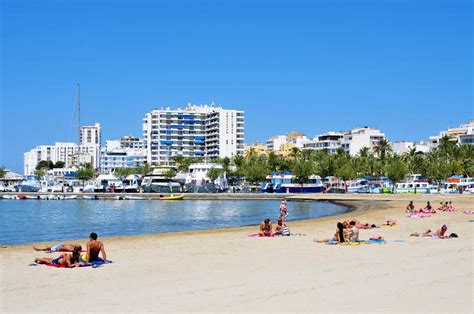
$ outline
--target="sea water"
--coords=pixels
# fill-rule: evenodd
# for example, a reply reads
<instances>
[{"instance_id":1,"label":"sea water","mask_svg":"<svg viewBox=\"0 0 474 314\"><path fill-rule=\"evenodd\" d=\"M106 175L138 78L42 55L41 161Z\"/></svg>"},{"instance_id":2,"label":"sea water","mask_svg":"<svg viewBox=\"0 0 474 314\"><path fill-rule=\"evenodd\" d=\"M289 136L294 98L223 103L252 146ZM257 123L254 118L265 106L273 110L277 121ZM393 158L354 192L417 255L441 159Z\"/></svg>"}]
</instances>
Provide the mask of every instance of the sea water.
<instances>
[{"instance_id":1,"label":"sea water","mask_svg":"<svg viewBox=\"0 0 474 314\"><path fill-rule=\"evenodd\" d=\"M266 218L276 221L279 215L279 201L267 200L219 200L215 201L203 200L164 201L134 200L81 200L0 200L0 245L20 244L47 241L55 241L64 242L68 240L87 238L92 231L98 233L99 237L122 236L234 227L252 225L257 225ZM325 202L288 202L288 221L306 219L338 214L348 211L347 207Z\"/></svg>"}]
</instances>

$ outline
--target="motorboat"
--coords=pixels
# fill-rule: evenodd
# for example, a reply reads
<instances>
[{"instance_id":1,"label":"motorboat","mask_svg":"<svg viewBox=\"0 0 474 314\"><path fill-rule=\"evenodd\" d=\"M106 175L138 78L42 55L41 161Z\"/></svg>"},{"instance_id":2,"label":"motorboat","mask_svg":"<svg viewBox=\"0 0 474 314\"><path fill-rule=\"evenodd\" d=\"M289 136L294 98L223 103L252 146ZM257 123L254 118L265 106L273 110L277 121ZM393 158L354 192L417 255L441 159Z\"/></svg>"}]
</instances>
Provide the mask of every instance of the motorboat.
<instances>
[{"instance_id":1,"label":"motorboat","mask_svg":"<svg viewBox=\"0 0 474 314\"><path fill-rule=\"evenodd\" d=\"M312 175L309 177L307 182L301 184L301 183L296 182L296 177L288 172L275 172L270 175L266 177L266 182L261 185L261 191L267 193L320 193L324 191L324 187L320 177L316 175Z\"/></svg>"},{"instance_id":2,"label":"motorboat","mask_svg":"<svg viewBox=\"0 0 474 314\"><path fill-rule=\"evenodd\" d=\"M14 186L16 192L38 192L41 188L41 183L36 176L30 175L25 178L27 179L23 181L19 184Z\"/></svg>"},{"instance_id":3,"label":"motorboat","mask_svg":"<svg viewBox=\"0 0 474 314\"><path fill-rule=\"evenodd\" d=\"M197 193L215 193L224 192L228 190L228 183L226 173L221 174L218 178L213 181L209 178L208 174L211 169L223 169L222 165L214 163L203 162L205 163L195 163L190 165L189 168L188 173L182 174L178 174L176 177L177 180L184 181L184 188L186 192Z\"/></svg>"},{"instance_id":4,"label":"motorboat","mask_svg":"<svg viewBox=\"0 0 474 314\"><path fill-rule=\"evenodd\" d=\"M324 178L323 183L325 187L325 193L335 193L337 194L346 193L346 186L345 182L341 179L337 177L333 176L328 176Z\"/></svg>"},{"instance_id":5,"label":"motorboat","mask_svg":"<svg viewBox=\"0 0 474 314\"><path fill-rule=\"evenodd\" d=\"M345 181L347 192L348 193L361 193L361 191L368 191L365 193L370 193L369 184L368 180L359 178L357 178L357 179Z\"/></svg>"},{"instance_id":6,"label":"motorboat","mask_svg":"<svg viewBox=\"0 0 474 314\"><path fill-rule=\"evenodd\" d=\"M426 180L419 174L411 174L405 178L405 181L395 183L394 192L398 194L426 194L437 193L437 188L436 188Z\"/></svg>"},{"instance_id":7,"label":"motorboat","mask_svg":"<svg viewBox=\"0 0 474 314\"><path fill-rule=\"evenodd\" d=\"M170 178L165 175L168 170L176 170L172 167L158 167L144 177L141 183L141 188L143 192L148 193L177 193L181 192L182 188L180 183Z\"/></svg>"},{"instance_id":8,"label":"motorboat","mask_svg":"<svg viewBox=\"0 0 474 314\"><path fill-rule=\"evenodd\" d=\"M183 199L185 195L183 194L179 194L181 195L172 195L164 196L160 196L160 200L181 200Z\"/></svg>"}]
</instances>

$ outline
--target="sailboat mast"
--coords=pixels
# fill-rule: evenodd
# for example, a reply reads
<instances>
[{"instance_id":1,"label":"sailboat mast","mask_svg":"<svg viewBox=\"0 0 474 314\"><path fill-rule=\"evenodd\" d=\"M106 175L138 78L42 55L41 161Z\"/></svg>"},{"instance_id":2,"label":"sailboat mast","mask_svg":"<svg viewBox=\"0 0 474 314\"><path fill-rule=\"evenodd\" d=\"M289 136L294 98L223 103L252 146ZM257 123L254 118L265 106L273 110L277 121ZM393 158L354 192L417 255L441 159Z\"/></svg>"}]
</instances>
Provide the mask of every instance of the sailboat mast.
<instances>
[{"instance_id":1,"label":"sailboat mast","mask_svg":"<svg viewBox=\"0 0 474 314\"><path fill-rule=\"evenodd\" d=\"M77 164L78 168L80 164L80 156L81 146L80 148L81 140L81 134L80 115L80 85L78 82L77 86L76 103L77 109L78 127L78 149Z\"/></svg>"}]
</instances>

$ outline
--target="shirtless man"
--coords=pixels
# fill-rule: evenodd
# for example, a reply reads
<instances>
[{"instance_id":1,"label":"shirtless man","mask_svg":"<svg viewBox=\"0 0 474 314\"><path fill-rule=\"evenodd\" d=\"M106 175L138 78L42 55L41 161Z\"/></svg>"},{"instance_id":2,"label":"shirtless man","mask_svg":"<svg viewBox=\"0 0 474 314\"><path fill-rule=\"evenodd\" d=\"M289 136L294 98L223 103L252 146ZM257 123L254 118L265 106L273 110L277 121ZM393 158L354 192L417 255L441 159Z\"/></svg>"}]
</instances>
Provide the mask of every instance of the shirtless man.
<instances>
[{"instance_id":1,"label":"shirtless man","mask_svg":"<svg viewBox=\"0 0 474 314\"><path fill-rule=\"evenodd\" d=\"M262 237L268 237L272 236L272 225L270 221L270 219L266 219L260 224L259 231L260 229L259 234Z\"/></svg>"},{"instance_id":2,"label":"shirtless man","mask_svg":"<svg viewBox=\"0 0 474 314\"><path fill-rule=\"evenodd\" d=\"M57 252L72 252L75 250L74 249L78 248L79 251L82 250L82 246L78 244L57 244L57 245L50 247L38 248L40 247L32 247L37 251Z\"/></svg>"},{"instance_id":3,"label":"shirtless man","mask_svg":"<svg viewBox=\"0 0 474 314\"><path fill-rule=\"evenodd\" d=\"M97 240L98 235L94 232L90 234L90 239L87 243L87 251L85 260L90 263L99 259L99 253L101 253L102 257L102 259L107 263L107 259L104 244L99 240Z\"/></svg>"},{"instance_id":4,"label":"shirtless man","mask_svg":"<svg viewBox=\"0 0 474 314\"><path fill-rule=\"evenodd\" d=\"M35 258L34 262L40 264L52 264L64 267L72 268L73 267L78 267L82 265L79 261L80 253L80 248L76 247L73 251L72 254L63 254L57 258Z\"/></svg>"}]
</instances>

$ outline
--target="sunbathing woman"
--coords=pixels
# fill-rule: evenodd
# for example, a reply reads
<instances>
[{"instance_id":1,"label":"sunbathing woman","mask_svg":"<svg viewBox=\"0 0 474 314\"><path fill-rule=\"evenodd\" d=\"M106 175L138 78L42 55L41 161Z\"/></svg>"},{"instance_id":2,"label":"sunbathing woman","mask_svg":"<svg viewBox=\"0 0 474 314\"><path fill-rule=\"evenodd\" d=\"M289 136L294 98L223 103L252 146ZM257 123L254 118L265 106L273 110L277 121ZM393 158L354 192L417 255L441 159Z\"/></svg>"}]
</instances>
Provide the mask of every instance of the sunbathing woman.
<instances>
[{"instance_id":1,"label":"sunbathing woman","mask_svg":"<svg viewBox=\"0 0 474 314\"><path fill-rule=\"evenodd\" d=\"M442 226L442 227L435 232L430 229L429 229L423 233L422 234L416 233L411 234L410 236L425 237L435 237L443 239L448 237L446 234L447 230L447 226L445 225Z\"/></svg>"},{"instance_id":2,"label":"sunbathing woman","mask_svg":"<svg viewBox=\"0 0 474 314\"><path fill-rule=\"evenodd\" d=\"M40 264L53 264L58 266L71 268L73 267L77 267L81 266L81 263L79 262L80 250L81 249L75 248L72 254L63 254L57 258L35 258L34 262Z\"/></svg>"},{"instance_id":3,"label":"sunbathing woman","mask_svg":"<svg viewBox=\"0 0 474 314\"><path fill-rule=\"evenodd\" d=\"M345 241L344 232L344 225L342 222L338 222L336 232L333 238L331 239L325 239L321 240L315 239L313 240L314 242L323 243L331 242L336 241L340 243L343 242L347 242Z\"/></svg>"},{"instance_id":4,"label":"sunbathing woman","mask_svg":"<svg viewBox=\"0 0 474 314\"><path fill-rule=\"evenodd\" d=\"M283 218L279 218L277 222L277 224L275 228L275 235L280 235L289 236L290 234L289 229L287 225L282 219Z\"/></svg>"},{"instance_id":5,"label":"sunbathing woman","mask_svg":"<svg viewBox=\"0 0 474 314\"><path fill-rule=\"evenodd\" d=\"M439 210L444 211L448 210L448 202L442 203L444 202L440 202L440 206L441 205L438 209Z\"/></svg>"},{"instance_id":6,"label":"sunbathing woman","mask_svg":"<svg viewBox=\"0 0 474 314\"><path fill-rule=\"evenodd\" d=\"M37 247L33 247L34 250L38 251L57 252L73 252L76 247L80 252L82 249L81 245L77 244L71 244L65 243L67 244L58 244L54 246L49 246L41 248Z\"/></svg>"},{"instance_id":7,"label":"sunbathing woman","mask_svg":"<svg viewBox=\"0 0 474 314\"><path fill-rule=\"evenodd\" d=\"M259 235L262 237L269 237L273 235L272 232L272 225L270 221L270 219L266 219L260 224L259 231Z\"/></svg>"}]
</instances>

